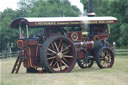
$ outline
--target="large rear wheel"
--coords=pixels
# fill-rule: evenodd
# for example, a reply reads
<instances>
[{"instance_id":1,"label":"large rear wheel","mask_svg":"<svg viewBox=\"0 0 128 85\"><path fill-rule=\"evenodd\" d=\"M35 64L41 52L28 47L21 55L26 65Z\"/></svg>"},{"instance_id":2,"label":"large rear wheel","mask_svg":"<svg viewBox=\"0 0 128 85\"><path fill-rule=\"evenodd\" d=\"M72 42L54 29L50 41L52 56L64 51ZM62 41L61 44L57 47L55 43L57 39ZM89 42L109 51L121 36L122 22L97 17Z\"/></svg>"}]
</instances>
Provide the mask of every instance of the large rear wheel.
<instances>
[{"instance_id":1,"label":"large rear wheel","mask_svg":"<svg viewBox=\"0 0 128 85\"><path fill-rule=\"evenodd\" d=\"M42 47L41 55L40 59L41 57L41 63L44 68L49 72L51 73L56 72L68 72L72 70L76 62L76 55L75 48L72 42L67 38L63 36L59 35L51 37L45 41Z\"/></svg>"}]
</instances>

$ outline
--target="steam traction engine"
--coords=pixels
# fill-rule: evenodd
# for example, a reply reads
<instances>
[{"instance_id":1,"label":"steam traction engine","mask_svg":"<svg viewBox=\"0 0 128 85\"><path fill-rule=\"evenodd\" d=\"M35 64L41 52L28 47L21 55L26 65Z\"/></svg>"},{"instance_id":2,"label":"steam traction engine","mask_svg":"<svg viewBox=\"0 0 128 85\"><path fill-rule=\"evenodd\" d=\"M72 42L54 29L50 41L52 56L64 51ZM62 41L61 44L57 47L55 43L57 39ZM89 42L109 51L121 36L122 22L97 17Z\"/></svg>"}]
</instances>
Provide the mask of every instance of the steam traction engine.
<instances>
[{"instance_id":1,"label":"steam traction engine","mask_svg":"<svg viewBox=\"0 0 128 85\"><path fill-rule=\"evenodd\" d=\"M92 66L95 60L99 68L111 68L114 62L114 56L113 52L110 47L108 41L107 43L107 38L109 38L110 28L109 24L117 23L117 19L113 17L55 17L53 18L18 18L14 20L11 24L11 28L19 28L20 33L20 37L17 43L18 48L20 48L20 52L18 56L15 64L13 68L12 73L16 72L17 74L21 63L22 61L24 65L27 69L27 72L37 72L37 68L41 67L44 70L51 73L56 72L68 72L72 70L76 62L77 62L80 67L83 68L88 68ZM29 32L32 28L35 29L42 28L42 31L31 38L29 36ZM17 67L17 65L18 61L19 63Z\"/></svg>"},{"instance_id":2,"label":"steam traction engine","mask_svg":"<svg viewBox=\"0 0 128 85\"><path fill-rule=\"evenodd\" d=\"M14 20L11 24L11 28L13 29L15 28L19 28L19 34L20 36L17 42L17 46L20 50L19 54L12 70L12 73L18 73L21 63L22 61L25 68L26 67L28 73L37 72L38 72L38 68L42 68L42 71L46 71L51 73L58 72L70 72L74 67L76 62L77 62L80 68L90 68L95 60L99 68L110 68L113 66L114 62L114 54L107 40L109 38L110 30L110 24L112 24L117 23L117 19L114 17L94 17L95 13L93 13L92 0L89 0L89 10L88 17L56 17L46 18L42 17L38 18L18 18ZM33 36L29 36L30 32L29 31L33 29L43 28L41 29L43 30Z\"/></svg>"}]
</instances>

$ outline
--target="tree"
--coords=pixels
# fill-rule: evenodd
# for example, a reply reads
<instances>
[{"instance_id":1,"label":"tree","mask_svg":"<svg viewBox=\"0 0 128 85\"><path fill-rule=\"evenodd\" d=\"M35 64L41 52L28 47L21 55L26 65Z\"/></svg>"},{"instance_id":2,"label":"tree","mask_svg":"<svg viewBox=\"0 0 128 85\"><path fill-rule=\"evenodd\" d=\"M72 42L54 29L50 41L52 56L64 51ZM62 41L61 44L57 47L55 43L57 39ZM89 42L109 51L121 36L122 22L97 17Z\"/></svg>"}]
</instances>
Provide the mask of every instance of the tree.
<instances>
[{"instance_id":1,"label":"tree","mask_svg":"<svg viewBox=\"0 0 128 85\"><path fill-rule=\"evenodd\" d=\"M111 43L114 42L118 43L117 44L117 47L123 47L121 46L126 45L127 42L128 44L127 40L128 38L126 37L128 26L127 27L128 19L128 0L93 0L94 2L94 11L96 14L96 16L110 16L117 17L118 21L118 23L116 24L111 25L111 32L109 40ZM85 9L89 9L87 8L88 6L88 0L82 0L83 4L84 2Z\"/></svg>"},{"instance_id":2,"label":"tree","mask_svg":"<svg viewBox=\"0 0 128 85\"><path fill-rule=\"evenodd\" d=\"M122 46L126 48L127 47L128 49L128 23L125 23L121 25L120 28L121 33L119 41L121 45Z\"/></svg>"},{"instance_id":3,"label":"tree","mask_svg":"<svg viewBox=\"0 0 128 85\"><path fill-rule=\"evenodd\" d=\"M0 16L0 40L1 38L0 42L1 40L0 44L1 46L0 47L0 51L3 50L5 50L7 46L7 44L12 42L15 43L16 43L16 36L17 38L16 34L17 36L17 31L16 30L14 31L10 29L10 24L12 20L16 18L17 14L15 13L17 12L11 9L5 9L7 10L3 10L5 11L1 13Z\"/></svg>"},{"instance_id":4,"label":"tree","mask_svg":"<svg viewBox=\"0 0 128 85\"><path fill-rule=\"evenodd\" d=\"M128 25L127 27L128 20L128 1L126 0L115 0L111 1L111 2L110 6L111 10L110 14L113 16L117 17L118 19L118 24L112 26L115 28L112 28L113 34L110 38L111 38L111 41L116 41L116 42L118 45L118 47L122 47L122 46L126 45L127 41L127 39L128 39L126 34L127 34ZM113 37L114 36L116 37Z\"/></svg>"},{"instance_id":5,"label":"tree","mask_svg":"<svg viewBox=\"0 0 128 85\"><path fill-rule=\"evenodd\" d=\"M72 6L70 4L68 1L69 0L51 0L53 1L49 0L45 1L41 0L39 0L33 3L33 7L30 8L31 12L30 12L29 16L40 17L50 17L65 16L78 16L80 14L79 10Z\"/></svg>"}]
</instances>

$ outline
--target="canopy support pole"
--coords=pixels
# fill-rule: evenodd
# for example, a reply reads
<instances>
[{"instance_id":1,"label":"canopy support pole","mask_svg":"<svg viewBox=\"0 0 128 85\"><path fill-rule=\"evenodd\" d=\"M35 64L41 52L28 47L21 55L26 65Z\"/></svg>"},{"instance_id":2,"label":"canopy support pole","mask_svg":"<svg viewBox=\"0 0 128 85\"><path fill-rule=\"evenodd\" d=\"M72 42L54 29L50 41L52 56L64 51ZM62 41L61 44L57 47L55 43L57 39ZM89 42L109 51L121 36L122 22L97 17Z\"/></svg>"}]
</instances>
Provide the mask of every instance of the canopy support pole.
<instances>
[{"instance_id":1,"label":"canopy support pole","mask_svg":"<svg viewBox=\"0 0 128 85\"><path fill-rule=\"evenodd\" d=\"M26 26L27 38L29 38L28 26L27 24Z\"/></svg>"},{"instance_id":2,"label":"canopy support pole","mask_svg":"<svg viewBox=\"0 0 128 85\"><path fill-rule=\"evenodd\" d=\"M110 28L111 28L109 23L108 26L108 31L110 35Z\"/></svg>"},{"instance_id":3,"label":"canopy support pole","mask_svg":"<svg viewBox=\"0 0 128 85\"><path fill-rule=\"evenodd\" d=\"M18 36L21 36L21 26L19 24L19 31L20 35Z\"/></svg>"}]
</instances>

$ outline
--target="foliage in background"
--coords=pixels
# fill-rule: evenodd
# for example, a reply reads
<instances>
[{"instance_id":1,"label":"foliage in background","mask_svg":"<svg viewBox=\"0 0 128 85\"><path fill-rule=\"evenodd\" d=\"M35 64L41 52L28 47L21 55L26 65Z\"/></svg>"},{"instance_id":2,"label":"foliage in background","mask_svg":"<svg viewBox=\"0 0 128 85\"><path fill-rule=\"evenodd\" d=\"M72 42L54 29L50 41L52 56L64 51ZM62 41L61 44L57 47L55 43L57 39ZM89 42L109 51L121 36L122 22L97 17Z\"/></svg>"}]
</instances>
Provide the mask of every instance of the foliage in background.
<instances>
[{"instance_id":1,"label":"foliage in background","mask_svg":"<svg viewBox=\"0 0 128 85\"><path fill-rule=\"evenodd\" d=\"M17 37L18 33L17 30L11 30L9 26L10 26L10 22L15 18L18 17L17 13L18 12L11 9L7 9L5 10L4 11L4 12L0 14L0 52L2 50L6 50L7 48L7 46L9 43L10 42L16 43L16 39L19 39L17 38L18 36ZM16 44L15 45L16 47Z\"/></svg>"},{"instance_id":2,"label":"foliage in background","mask_svg":"<svg viewBox=\"0 0 128 85\"><path fill-rule=\"evenodd\" d=\"M0 49L0 51L8 49L7 48L8 43L14 43L14 48L16 48L16 42L18 38L19 34L18 36L18 30L13 30L9 28L11 27L9 27L13 19L14 20L15 18L22 17L55 17L64 16L62 17L67 16L77 16L81 13L79 11L76 7L69 5L71 4L67 1L69 0L51 0L53 1L49 0L22 0L17 4L19 5L19 9L15 11L11 9L7 9L0 13L0 40L1 38L0 46L1 44ZM32 30L31 33L33 34L38 31Z\"/></svg>"},{"instance_id":3,"label":"foliage in background","mask_svg":"<svg viewBox=\"0 0 128 85\"><path fill-rule=\"evenodd\" d=\"M121 48L123 47L128 48L128 24L127 26L128 22L128 0L93 0L94 2L94 12L95 12L97 16L113 16L118 18L118 23L116 24L111 25L111 32L109 40L112 45L112 42L116 42L117 47L121 47ZM88 0L82 0L83 3L85 7L86 10L88 6Z\"/></svg>"},{"instance_id":4,"label":"foliage in background","mask_svg":"<svg viewBox=\"0 0 128 85\"><path fill-rule=\"evenodd\" d=\"M71 6L68 0L22 0L18 3L19 9L15 11L11 9L6 9L2 12L0 12L0 46L0 51L5 50L6 50L7 44L13 42L16 48L16 41L18 38L18 30L11 30L9 26L12 20L13 20L18 17L55 17L74 16L78 16L80 15L80 11L74 6ZM115 24L111 26L111 34L109 40L112 44L112 42L116 42L118 47L128 47L128 0L93 0L94 2L94 10L98 17L99 16L112 16L117 17L119 21L118 24ZM88 5L88 0L81 0L81 1L84 5L84 9L87 9ZM34 33L34 32L35 31L31 32ZM86 11L87 13L87 10Z\"/></svg>"}]
</instances>

